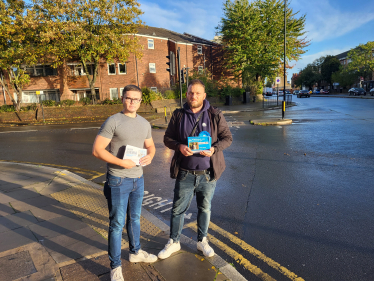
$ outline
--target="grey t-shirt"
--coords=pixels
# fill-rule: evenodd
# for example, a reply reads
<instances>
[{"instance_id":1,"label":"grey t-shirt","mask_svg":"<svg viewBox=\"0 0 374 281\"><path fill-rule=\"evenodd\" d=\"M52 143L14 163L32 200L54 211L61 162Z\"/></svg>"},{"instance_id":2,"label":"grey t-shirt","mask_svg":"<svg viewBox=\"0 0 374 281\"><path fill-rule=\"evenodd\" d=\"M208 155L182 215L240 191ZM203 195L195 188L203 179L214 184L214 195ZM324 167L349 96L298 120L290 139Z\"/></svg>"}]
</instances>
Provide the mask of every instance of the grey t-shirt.
<instances>
[{"instance_id":1,"label":"grey t-shirt","mask_svg":"<svg viewBox=\"0 0 374 281\"><path fill-rule=\"evenodd\" d=\"M111 141L108 148L110 153L118 158L123 159L126 145L130 145L141 148L144 148L144 140L152 138L150 122L138 115L134 118L127 116L121 112L113 115L108 118L101 127L98 135L112 140ZM107 167L109 174L120 177L137 178L143 175L143 170L141 166L136 166L130 169L126 169L117 165L108 163Z\"/></svg>"}]
</instances>

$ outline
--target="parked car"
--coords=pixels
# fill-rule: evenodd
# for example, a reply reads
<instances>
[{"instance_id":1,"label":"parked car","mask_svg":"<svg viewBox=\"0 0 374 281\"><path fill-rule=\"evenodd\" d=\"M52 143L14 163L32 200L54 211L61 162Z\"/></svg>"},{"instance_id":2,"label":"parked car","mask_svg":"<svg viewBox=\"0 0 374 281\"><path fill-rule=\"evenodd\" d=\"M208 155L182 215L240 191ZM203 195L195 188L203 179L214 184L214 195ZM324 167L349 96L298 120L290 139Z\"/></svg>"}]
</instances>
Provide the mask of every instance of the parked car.
<instances>
[{"instance_id":1,"label":"parked car","mask_svg":"<svg viewBox=\"0 0 374 281\"><path fill-rule=\"evenodd\" d=\"M313 94L320 94L320 91L319 90L315 90L314 89Z\"/></svg>"},{"instance_id":2,"label":"parked car","mask_svg":"<svg viewBox=\"0 0 374 281\"><path fill-rule=\"evenodd\" d=\"M265 95L268 96L272 96L273 94L273 92L267 91Z\"/></svg>"},{"instance_id":3,"label":"parked car","mask_svg":"<svg viewBox=\"0 0 374 281\"><path fill-rule=\"evenodd\" d=\"M285 93L287 94L291 94L289 90L286 90Z\"/></svg>"},{"instance_id":4,"label":"parked car","mask_svg":"<svg viewBox=\"0 0 374 281\"><path fill-rule=\"evenodd\" d=\"M293 91L294 96L295 95L298 95L299 94L299 90L297 90Z\"/></svg>"},{"instance_id":5,"label":"parked car","mask_svg":"<svg viewBox=\"0 0 374 281\"><path fill-rule=\"evenodd\" d=\"M307 97L310 98L310 95L309 90L300 90L297 96L299 98L303 97Z\"/></svg>"},{"instance_id":6,"label":"parked car","mask_svg":"<svg viewBox=\"0 0 374 281\"><path fill-rule=\"evenodd\" d=\"M374 89L373 87L370 91L370 95L373 96L374 94Z\"/></svg>"},{"instance_id":7,"label":"parked car","mask_svg":"<svg viewBox=\"0 0 374 281\"><path fill-rule=\"evenodd\" d=\"M322 94L329 94L329 90L325 89L321 89L320 92Z\"/></svg>"},{"instance_id":8,"label":"parked car","mask_svg":"<svg viewBox=\"0 0 374 281\"><path fill-rule=\"evenodd\" d=\"M348 90L349 95L366 95L366 91L362 88L352 88Z\"/></svg>"}]
</instances>

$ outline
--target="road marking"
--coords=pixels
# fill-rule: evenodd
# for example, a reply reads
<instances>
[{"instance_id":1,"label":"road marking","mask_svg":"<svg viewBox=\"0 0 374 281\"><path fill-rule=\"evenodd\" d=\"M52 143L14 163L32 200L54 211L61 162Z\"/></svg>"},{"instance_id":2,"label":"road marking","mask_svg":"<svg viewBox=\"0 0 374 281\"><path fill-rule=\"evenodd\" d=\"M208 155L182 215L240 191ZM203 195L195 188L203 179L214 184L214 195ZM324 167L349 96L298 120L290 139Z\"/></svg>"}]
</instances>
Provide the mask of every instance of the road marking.
<instances>
[{"instance_id":1,"label":"road marking","mask_svg":"<svg viewBox=\"0 0 374 281\"><path fill-rule=\"evenodd\" d=\"M304 281L304 279L298 276L294 273L290 271L265 255L261 252L240 239L211 222L210 223L209 228L223 236L229 240L254 256L268 264L268 265L281 273L288 278L294 281ZM219 240L212 234L208 234L209 240L223 251L230 256L252 273L262 279L266 281L271 280L275 280L256 266L252 264L240 254ZM194 230L197 232L197 225L195 221L185 225L185 226Z\"/></svg>"},{"instance_id":2,"label":"road marking","mask_svg":"<svg viewBox=\"0 0 374 281\"><path fill-rule=\"evenodd\" d=\"M93 129L100 129L100 127L88 127L86 128L70 128L70 130L78 130Z\"/></svg>"},{"instance_id":3,"label":"road marking","mask_svg":"<svg viewBox=\"0 0 374 281\"><path fill-rule=\"evenodd\" d=\"M1 133L13 133L28 132L33 132L38 130L25 130L23 131L10 131L0 132Z\"/></svg>"},{"instance_id":4,"label":"road marking","mask_svg":"<svg viewBox=\"0 0 374 281\"><path fill-rule=\"evenodd\" d=\"M103 175L105 175L105 173L101 173L96 171L78 168L79 167L73 167L61 165L44 163L27 162L23 161L4 160L0 160L2 162L9 162L18 163L29 164L33 165L46 166L60 168L68 170L74 173L79 173L88 176L87 180L93 181L92 180L99 177Z\"/></svg>"}]
</instances>

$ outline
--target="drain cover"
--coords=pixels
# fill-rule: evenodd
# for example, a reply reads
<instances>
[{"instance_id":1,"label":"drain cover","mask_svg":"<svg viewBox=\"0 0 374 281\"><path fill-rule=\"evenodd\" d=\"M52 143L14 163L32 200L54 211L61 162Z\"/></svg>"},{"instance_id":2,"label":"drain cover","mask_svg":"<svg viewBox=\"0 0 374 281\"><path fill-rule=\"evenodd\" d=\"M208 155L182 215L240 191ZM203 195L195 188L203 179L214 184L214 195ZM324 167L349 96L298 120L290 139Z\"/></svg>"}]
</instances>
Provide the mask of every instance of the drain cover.
<instances>
[{"instance_id":1,"label":"drain cover","mask_svg":"<svg viewBox=\"0 0 374 281\"><path fill-rule=\"evenodd\" d=\"M0 258L0 281L7 281L17 279L37 272L30 255L28 251L24 251L16 254L6 256Z\"/></svg>"}]
</instances>

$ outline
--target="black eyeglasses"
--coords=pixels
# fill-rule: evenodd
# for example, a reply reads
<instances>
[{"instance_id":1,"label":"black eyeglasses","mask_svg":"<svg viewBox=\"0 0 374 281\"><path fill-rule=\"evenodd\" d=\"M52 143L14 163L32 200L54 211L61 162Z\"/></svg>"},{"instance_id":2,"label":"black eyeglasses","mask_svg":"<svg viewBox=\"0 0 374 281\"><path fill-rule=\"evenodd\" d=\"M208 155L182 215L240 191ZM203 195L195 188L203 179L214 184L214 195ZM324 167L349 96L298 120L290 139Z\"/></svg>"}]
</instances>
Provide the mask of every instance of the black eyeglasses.
<instances>
[{"instance_id":1,"label":"black eyeglasses","mask_svg":"<svg viewBox=\"0 0 374 281\"><path fill-rule=\"evenodd\" d=\"M128 103L133 103L137 104L141 102L143 100L141 99L126 97L125 97L125 101Z\"/></svg>"}]
</instances>

